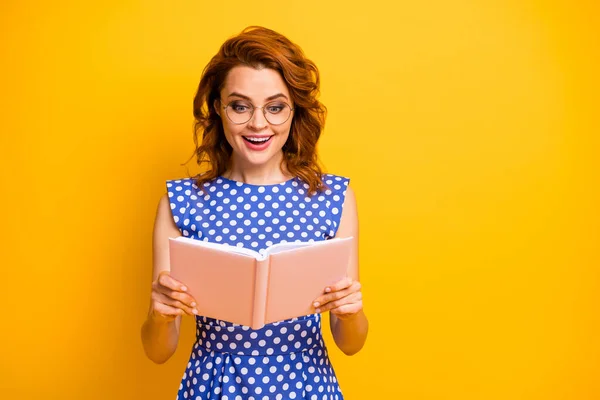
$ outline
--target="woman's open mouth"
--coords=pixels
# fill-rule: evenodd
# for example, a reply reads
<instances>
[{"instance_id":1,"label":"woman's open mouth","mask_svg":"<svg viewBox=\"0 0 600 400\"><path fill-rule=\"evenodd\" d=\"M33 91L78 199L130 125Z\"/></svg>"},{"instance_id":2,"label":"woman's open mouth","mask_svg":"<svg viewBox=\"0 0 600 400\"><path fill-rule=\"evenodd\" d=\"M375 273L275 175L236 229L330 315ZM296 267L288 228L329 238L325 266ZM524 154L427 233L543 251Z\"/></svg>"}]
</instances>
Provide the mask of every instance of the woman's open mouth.
<instances>
[{"instance_id":1,"label":"woman's open mouth","mask_svg":"<svg viewBox=\"0 0 600 400\"><path fill-rule=\"evenodd\" d=\"M252 150L260 151L265 149L270 145L270 141L273 136L242 136L248 148Z\"/></svg>"}]
</instances>

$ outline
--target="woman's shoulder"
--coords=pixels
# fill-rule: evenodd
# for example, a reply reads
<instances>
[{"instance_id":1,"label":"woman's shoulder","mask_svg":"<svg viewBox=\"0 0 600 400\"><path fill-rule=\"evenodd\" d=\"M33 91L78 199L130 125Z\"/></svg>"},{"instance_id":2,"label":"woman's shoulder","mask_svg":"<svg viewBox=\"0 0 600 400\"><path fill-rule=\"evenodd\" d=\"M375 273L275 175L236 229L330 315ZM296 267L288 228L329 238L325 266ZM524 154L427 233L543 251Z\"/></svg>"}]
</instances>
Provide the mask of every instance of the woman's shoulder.
<instances>
[{"instance_id":1,"label":"woman's shoulder","mask_svg":"<svg viewBox=\"0 0 600 400\"><path fill-rule=\"evenodd\" d=\"M321 175L324 180L326 179L339 181L348 180L351 178L345 175L335 174L330 172L326 172Z\"/></svg>"},{"instance_id":2,"label":"woman's shoulder","mask_svg":"<svg viewBox=\"0 0 600 400\"><path fill-rule=\"evenodd\" d=\"M201 175L197 175L195 176L182 177L171 179L167 179L166 182L167 191L173 193L181 191L187 192L188 196L192 192L198 192L200 188L198 185L200 183L205 189L216 185L222 181L219 177L206 181L200 181Z\"/></svg>"},{"instance_id":3,"label":"woman's shoulder","mask_svg":"<svg viewBox=\"0 0 600 400\"><path fill-rule=\"evenodd\" d=\"M329 173L323 173L322 176L322 180L325 185L327 190L336 192L339 191L343 191L345 192L350 182L350 178L346 176Z\"/></svg>"},{"instance_id":4,"label":"woman's shoulder","mask_svg":"<svg viewBox=\"0 0 600 400\"><path fill-rule=\"evenodd\" d=\"M167 188L175 188L179 187L183 188L185 186L189 187L191 186L195 186L196 179L192 177L181 177L177 178L169 179L166 180L166 184Z\"/></svg>"},{"instance_id":5,"label":"woman's shoulder","mask_svg":"<svg viewBox=\"0 0 600 400\"><path fill-rule=\"evenodd\" d=\"M180 178L168 179L164 182L166 192L165 194L169 202L172 209L184 207L184 208L188 206L190 201L199 199L200 191L196 183L196 179L192 177L178 177Z\"/></svg>"}]
</instances>

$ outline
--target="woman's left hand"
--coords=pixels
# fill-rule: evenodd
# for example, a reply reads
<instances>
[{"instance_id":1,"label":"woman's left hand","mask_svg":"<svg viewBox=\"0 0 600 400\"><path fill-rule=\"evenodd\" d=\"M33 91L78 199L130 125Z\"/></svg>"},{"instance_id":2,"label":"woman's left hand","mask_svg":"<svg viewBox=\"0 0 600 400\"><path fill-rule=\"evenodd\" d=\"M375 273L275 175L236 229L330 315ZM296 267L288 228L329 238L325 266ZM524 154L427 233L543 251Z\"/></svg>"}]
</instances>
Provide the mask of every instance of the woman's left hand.
<instances>
[{"instance_id":1,"label":"woman's left hand","mask_svg":"<svg viewBox=\"0 0 600 400\"><path fill-rule=\"evenodd\" d=\"M361 283L350 278L345 278L334 284L325 288L325 294L315 299L313 305L317 313L329 311L340 319L350 319L357 315L363 308L361 288Z\"/></svg>"}]
</instances>

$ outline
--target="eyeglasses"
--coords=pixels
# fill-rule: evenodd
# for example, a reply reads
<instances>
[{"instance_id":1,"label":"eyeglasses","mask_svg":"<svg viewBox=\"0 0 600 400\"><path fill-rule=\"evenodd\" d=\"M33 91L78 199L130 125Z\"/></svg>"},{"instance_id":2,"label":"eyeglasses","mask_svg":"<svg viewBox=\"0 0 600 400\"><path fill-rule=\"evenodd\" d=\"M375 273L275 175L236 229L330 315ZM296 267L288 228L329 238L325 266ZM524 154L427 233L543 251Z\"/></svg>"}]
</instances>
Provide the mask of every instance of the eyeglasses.
<instances>
[{"instance_id":1,"label":"eyeglasses","mask_svg":"<svg viewBox=\"0 0 600 400\"><path fill-rule=\"evenodd\" d=\"M235 124L243 124L248 122L253 116L255 109L261 109L266 120L273 125L280 125L286 122L292 114L293 108L285 102L277 101L270 102L261 107L256 107L249 102L240 100L234 100L224 107L227 116L230 121Z\"/></svg>"}]
</instances>

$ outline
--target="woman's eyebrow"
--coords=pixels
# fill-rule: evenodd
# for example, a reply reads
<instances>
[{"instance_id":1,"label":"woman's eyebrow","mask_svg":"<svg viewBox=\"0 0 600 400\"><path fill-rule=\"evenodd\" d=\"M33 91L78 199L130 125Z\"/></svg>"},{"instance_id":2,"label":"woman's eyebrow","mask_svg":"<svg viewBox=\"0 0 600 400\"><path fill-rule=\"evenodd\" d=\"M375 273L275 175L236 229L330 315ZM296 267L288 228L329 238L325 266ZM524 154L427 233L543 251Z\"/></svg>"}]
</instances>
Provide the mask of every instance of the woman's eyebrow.
<instances>
[{"instance_id":1,"label":"woman's eyebrow","mask_svg":"<svg viewBox=\"0 0 600 400\"><path fill-rule=\"evenodd\" d=\"M281 97L286 98L284 99L289 100L287 96L286 96L282 93L278 93L276 94L268 97L264 100L268 101ZM237 92L232 92L232 93L227 96L230 97L239 97L250 101L251 99L247 96L241 94Z\"/></svg>"},{"instance_id":2,"label":"woman's eyebrow","mask_svg":"<svg viewBox=\"0 0 600 400\"><path fill-rule=\"evenodd\" d=\"M273 95L266 98L266 101L268 101L281 97L286 98L284 99L289 100L283 93L280 93Z\"/></svg>"}]
</instances>

